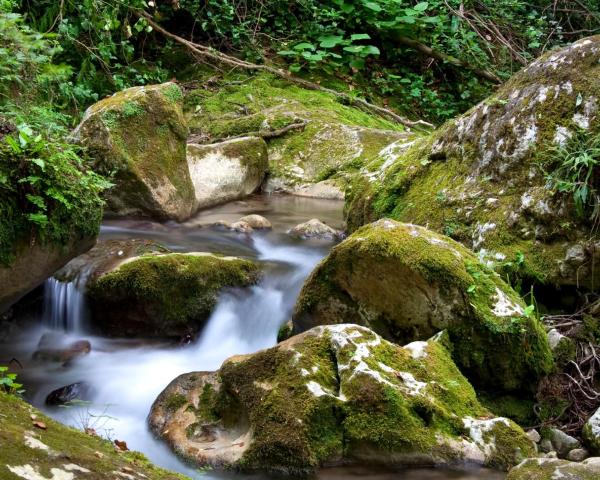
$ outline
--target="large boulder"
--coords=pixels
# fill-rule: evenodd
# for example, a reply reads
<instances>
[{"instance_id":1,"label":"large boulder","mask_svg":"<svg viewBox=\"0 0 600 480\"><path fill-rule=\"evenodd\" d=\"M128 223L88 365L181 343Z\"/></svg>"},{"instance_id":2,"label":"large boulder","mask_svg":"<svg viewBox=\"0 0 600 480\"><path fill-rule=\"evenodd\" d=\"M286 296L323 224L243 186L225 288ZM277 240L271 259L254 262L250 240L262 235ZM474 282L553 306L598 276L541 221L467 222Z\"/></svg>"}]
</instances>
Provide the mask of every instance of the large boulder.
<instances>
[{"instance_id":1,"label":"large boulder","mask_svg":"<svg viewBox=\"0 0 600 480\"><path fill-rule=\"evenodd\" d=\"M111 270L91 280L86 287L95 324L106 334L114 336L130 336L180 338L195 335L207 320L216 303L219 292L224 288L248 286L256 282L259 275L259 268L253 262L235 257L220 256L210 253L184 253L150 254L129 258L113 266Z\"/></svg>"},{"instance_id":2,"label":"large boulder","mask_svg":"<svg viewBox=\"0 0 600 480\"><path fill-rule=\"evenodd\" d=\"M202 465L292 473L305 473L325 464L355 462L393 466L404 465L437 465L470 462L506 469L534 451L533 444L516 424L504 418L492 417L478 402L473 389L455 366L442 344L434 341L416 343L403 348L390 343L365 327L344 324L316 328L255 354L233 357L226 361L218 372L193 372L178 377L159 395L152 407L149 419L151 429L187 461Z\"/></svg>"},{"instance_id":3,"label":"large boulder","mask_svg":"<svg viewBox=\"0 0 600 480\"><path fill-rule=\"evenodd\" d=\"M383 219L360 229L334 248L312 273L302 288L293 314L294 332L298 333L318 325L353 322L371 328L389 340L402 344L427 338L445 329L453 346L453 357L465 375L475 384L503 390L530 389L537 379L552 368L552 356L543 327L526 307L520 298L499 276L479 262L478 258L459 243L421 227Z\"/></svg>"},{"instance_id":4,"label":"large boulder","mask_svg":"<svg viewBox=\"0 0 600 480\"><path fill-rule=\"evenodd\" d=\"M600 458L592 457L579 463L553 458L531 458L524 461L517 466L510 470L506 480L555 480L559 479L572 480L595 480L600 478Z\"/></svg>"},{"instance_id":5,"label":"large boulder","mask_svg":"<svg viewBox=\"0 0 600 480\"><path fill-rule=\"evenodd\" d=\"M567 150L575 157L589 149L600 128L597 112L600 95L600 36L594 36L546 54L519 72L495 93L463 115L447 123L428 136L416 136L408 142L400 142L385 149L362 170L346 193L348 227L353 230L378 218L388 217L425 226L451 236L477 251L481 256L503 268L509 264L521 276L537 282L592 288L600 283L599 243L593 234L594 224L589 208L583 216L577 214L572 193L561 193L547 178L549 173L567 181L573 180L558 172ZM590 176L591 187L598 189L598 175Z\"/></svg>"},{"instance_id":6,"label":"large boulder","mask_svg":"<svg viewBox=\"0 0 600 480\"><path fill-rule=\"evenodd\" d=\"M184 476L164 470L153 465L139 452L117 452L112 442L65 426L47 417L15 395L8 395L0 391L0 459L0 477L4 480L39 480L50 479L59 480L134 479L163 480L186 480Z\"/></svg>"},{"instance_id":7,"label":"large boulder","mask_svg":"<svg viewBox=\"0 0 600 480\"><path fill-rule=\"evenodd\" d=\"M95 163L96 170L108 174L114 174L113 180L116 185L107 196L107 214L123 216L147 216L159 219L185 220L194 212L194 189L190 178L186 157L187 126L182 111L183 94L176 84L167 83L157 85L135 87L124 90L98 102L87 109L81 122L74 132L74 138L87 148Z\"/></svg>"},{"instance_id":8,"label":"large boulder","mask_svg":"<svg viewBox=\"0 0 600 480\"><path fill-rule=\"evenodd\" d=\"M187 149L187 159L191 178L195 193L195 209L207 208L218 204L240 199L254 192L260 187L268 168L268 162L267 145L263 139L256 137L243 137L208 145L188 144Z\"/></svg>"}]
</instances>

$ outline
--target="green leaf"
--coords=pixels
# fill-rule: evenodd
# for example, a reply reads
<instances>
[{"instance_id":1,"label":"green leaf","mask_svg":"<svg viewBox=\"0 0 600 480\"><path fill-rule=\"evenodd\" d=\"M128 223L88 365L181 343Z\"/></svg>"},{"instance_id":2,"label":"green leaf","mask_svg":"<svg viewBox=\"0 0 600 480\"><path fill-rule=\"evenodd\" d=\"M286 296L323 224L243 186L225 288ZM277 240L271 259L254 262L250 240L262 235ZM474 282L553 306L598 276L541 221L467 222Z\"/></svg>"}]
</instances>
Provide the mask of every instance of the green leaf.
<instances>
[{"instance_id":1,"label":"green leaf","mask_svg":"<svg viewBox=\"0 0 600 480\"><path fill-rule=\"evenodd\" d=\"M35 158L31 159L32 162L40 167L43 172L45 169L45 162L43 159L39 158Z\"/></svg>"},{"instance_id":2,"label":"green leaf","mask_svg":"<svg viewBox=\"0 0 600 480\"><path fill-rule=\"evenodd\" d=\"M427 2L421 2L419 3L413 7L414 10L418 12L423 12L427 10L429 6L429 3Z\"/></svg>"},{"instance_id":3,"label":"green leaf","mask_svg":"<svg viewBox=\"0 0 600 480\"><path fill-rule=\"evenodd\" d=\"M293 49L298 51L307 50L314 50L315 48L316 47L312 44L307 42L303 42L294 46Z\"/></svg>"},{"instance_id":4,"label":"green leaf","mask_svg":"<svg viewBox=\"0 0 600 480\"><path fill-rule=\"evenodd\" d=\"M370 35L369 35L365 33L362 33L358 34L352 34L350 38L351 41L363 40L367 40L371 39Z\"/></svg>"},{"instance_id":5,"label":"green leaf","mask_svg":"<svg viewBox=\"0 0 600 480\"><path fill-rule=\"evenodd\" d=\"M373 2L363 2L364 6L367 8L376 12L380 12L382 10L381 6L377 3Z\"/></svg>"},{"instance_id":6,"label":"green leaf","mask_svg":"<svg viewBox=\"0 0 600 480\"><path fill-rule=\"evenodd\" d=\"M27 194L26 197L28 201L29 201L40 209L42 210L46 210L46 205L44 200L42 196L37 195Z\"/></svg>"},{"instance_id":7,"label":"green leaf","mask_svg":"<svg viewBox=\"0 0 600 480\"><path fill-rule=\"evenodd\" d=\"M30 221L38 225L43 228L47 226L48 222L48 218L45 214L39 213L31 213L33 214L28 214L27 217Z\"/></svg>"},{"instance_id":8,"label":"green leaf","mask_svg":"<svg viewBox=\"0 0 600 480\"><path fill-rule=\"evenodd\" d=\"M339 45L344 42L343 37L341 36L337 36L329 35L331 36L327 36L321 37L319 38L320 42L320 47L325 48L333 48Z\"/></svg>"}]
</instances>

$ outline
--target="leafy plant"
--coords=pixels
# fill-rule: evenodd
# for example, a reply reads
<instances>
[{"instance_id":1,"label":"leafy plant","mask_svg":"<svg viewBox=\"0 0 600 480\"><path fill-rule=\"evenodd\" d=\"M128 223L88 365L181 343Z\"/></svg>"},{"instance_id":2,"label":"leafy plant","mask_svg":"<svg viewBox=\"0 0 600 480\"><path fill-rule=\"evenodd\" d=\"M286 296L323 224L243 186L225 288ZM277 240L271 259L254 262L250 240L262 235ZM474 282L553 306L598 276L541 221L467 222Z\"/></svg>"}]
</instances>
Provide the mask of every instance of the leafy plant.
<instances>
[{"instance_id":1,"label":"leafy plant","mask_svg":"<svg viewBox=\"0 0 600 480\"><path fill-rule=\"evenodd\" d=\"M550 169L546 173L546 177L551 188L561 193L571 194L577 214L581 217L587 217L594 221L598 219L600 211L600 167L600 135L583 130L579 130L563 145L555 147L551 152L551 162Z\"/></svg>"},{"instance_id":2,"label":"leafy plant","mask_svg":"<svg viewBox=\"0 0 600 480\"><path fill-rule=\"evenodd\" d=\"M17 377L17 373L10 373L8 367L4 366L0 366L0 389L6 393L14 395L19 395L24 392L22 384L16 381Z\"/></svg>"}]
</instances>

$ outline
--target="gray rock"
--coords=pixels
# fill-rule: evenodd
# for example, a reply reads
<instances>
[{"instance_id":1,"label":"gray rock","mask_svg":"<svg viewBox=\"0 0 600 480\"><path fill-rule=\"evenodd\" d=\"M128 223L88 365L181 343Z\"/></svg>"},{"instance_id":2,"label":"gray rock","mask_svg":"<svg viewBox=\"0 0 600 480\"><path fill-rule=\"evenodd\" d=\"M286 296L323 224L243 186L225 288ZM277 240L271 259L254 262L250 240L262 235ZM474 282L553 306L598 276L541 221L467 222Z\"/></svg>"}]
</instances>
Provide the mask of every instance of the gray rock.
<instances>
[{"instance_id":1,"label":"gray rock","mask_svg":"<svg viewBox=\"0 0 600 480\"><path fill-rule=\"evenodd\" d=\"M534 429L532 429L526 432L526 433L528 437L531 441L535 443L539 443L541 439L541 437L538 431Z\"/></svg>"},{"instance_id":2,"label":"gray rock","mask_svg":"<svg viewBox=\"0 0 600 480\"><path fill-rule=\"evenodd\" d=\"M342 234L336 230L317 219L312 219L304 223L298 225L289 230L288 233L291 237L307 239L311 238L333 240L341 238Z\"/></svg>"},{"instance_id":3,"label":"gray rock","mask_svg":"<svg viewBox=\"0 0 600 480\"><path fill-rule=\"evenodd\" d=\"M553 447L552 442L548 439L543 439L540 444L540 448L542 452L548 453L553 451Z\"/></svg>"},{"instance_id":4,"label":"gray rock","mask_svg":"<svg viewBox=\"0 0 600 480\"><path fill-rule=\"evenodd\" d=\"M581 445L577 439L573 437L568 435L560 430L556 428L551 428L548 433L548 439L551 441L552 445L560 457L563 458L572 450L580 447Z\"/></svg>"},{"instance_id":5,"label":"gray rock","mask_svg":"<svg viewBox=\"0 0 600 480\"><path fill-rule=\"evenodd\" d=\"M576 448L578 449L574 449L569 452L566 458L567 460L577 462L581 462L589 457L589 452L587 449L583 448Z\"/></svg>"},{"instance_id":6,"label":"gray rock","mask_svg":"<svg viewBox=\"0 0 600 480\"><path fill-rule=\"evenodd\" d=\"M554 350L559 344L562 339L567 338L555 329L551 329L548 333L548 341L551 349Z\"/></svg>"},{"instance_id":7,"label":"gray rock","mask_svg":"<svg viewBox=\"0 0 600 480\"><path fill-rule=\"evenodd\" d=\"M239 219L238 222L244 222L249 225L252 229L257 230L271 230L272 226L271 222L266 218L260 215L254 214L250 214L252 215L247 215Z\"/></svg>"},{"instance_id":8,"label":"gray rock","mask_svg":"<svg viewBox=\"0 0 600 480\"><path fill-rule=\"evenodd\" d=\"M555 480L559 479L570 480L597 480L600 476L600 458L596 457L591 457L579 463L555 458L529 458L510 470L505 480Z\"/></svg>"},{"instance_id":9,"label":"gray rock","mask_svg":"<svg viewBox=\"0 0 600 480\"><path fill-rule=\"evenodd\" d=\"M590 447L592 451L596 452L600 452L600 409L598 409L587 421L583 428L582 435L585 443Z\"/></svg>"},{"instance_id":10,"label":"gray rock","mask_svg":"<svg viewBox=\"0 0 600 480\"><path fill-rule=\"evenodd\" d=\"M202 209L235 200L241 199L254 192L259 188L265 176L268 166L267 146L263 139L256 137L243 137L215 144L207 145L187 144L187 160L195 194L195 209Z\"/></svg>"}]
</instances>

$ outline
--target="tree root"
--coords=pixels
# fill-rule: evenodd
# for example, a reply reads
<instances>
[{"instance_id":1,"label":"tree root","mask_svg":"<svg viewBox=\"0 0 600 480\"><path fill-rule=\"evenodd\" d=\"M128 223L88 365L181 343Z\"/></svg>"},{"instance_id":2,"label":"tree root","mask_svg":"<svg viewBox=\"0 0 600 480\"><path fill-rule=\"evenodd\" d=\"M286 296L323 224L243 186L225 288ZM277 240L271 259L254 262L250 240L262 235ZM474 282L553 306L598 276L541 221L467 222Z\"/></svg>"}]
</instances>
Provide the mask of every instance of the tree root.
<instances>
[{"instance_id":1,"label":"tree root","mask_svg":"<svg viewBox=\"0 0 600 480\"><path fill-rule=\"evenodd\" d=\"M209 47L189 41L166 30L153 20L152 16L145 11L133 10L134 15L145 19L152 28L164 36L173 40L189 49L194 54L206 61L251 71L263 71L271 74L307 89L325 92L335 96L350 105L391 120L410 128L419 126L429 128L434 128L432 124L423 120L412 121L397 114L386 108L372 104L363 99L357 98L291 75L288 71L265 65L254 64L223 53Z\"/></svg>"}]
</instances>

